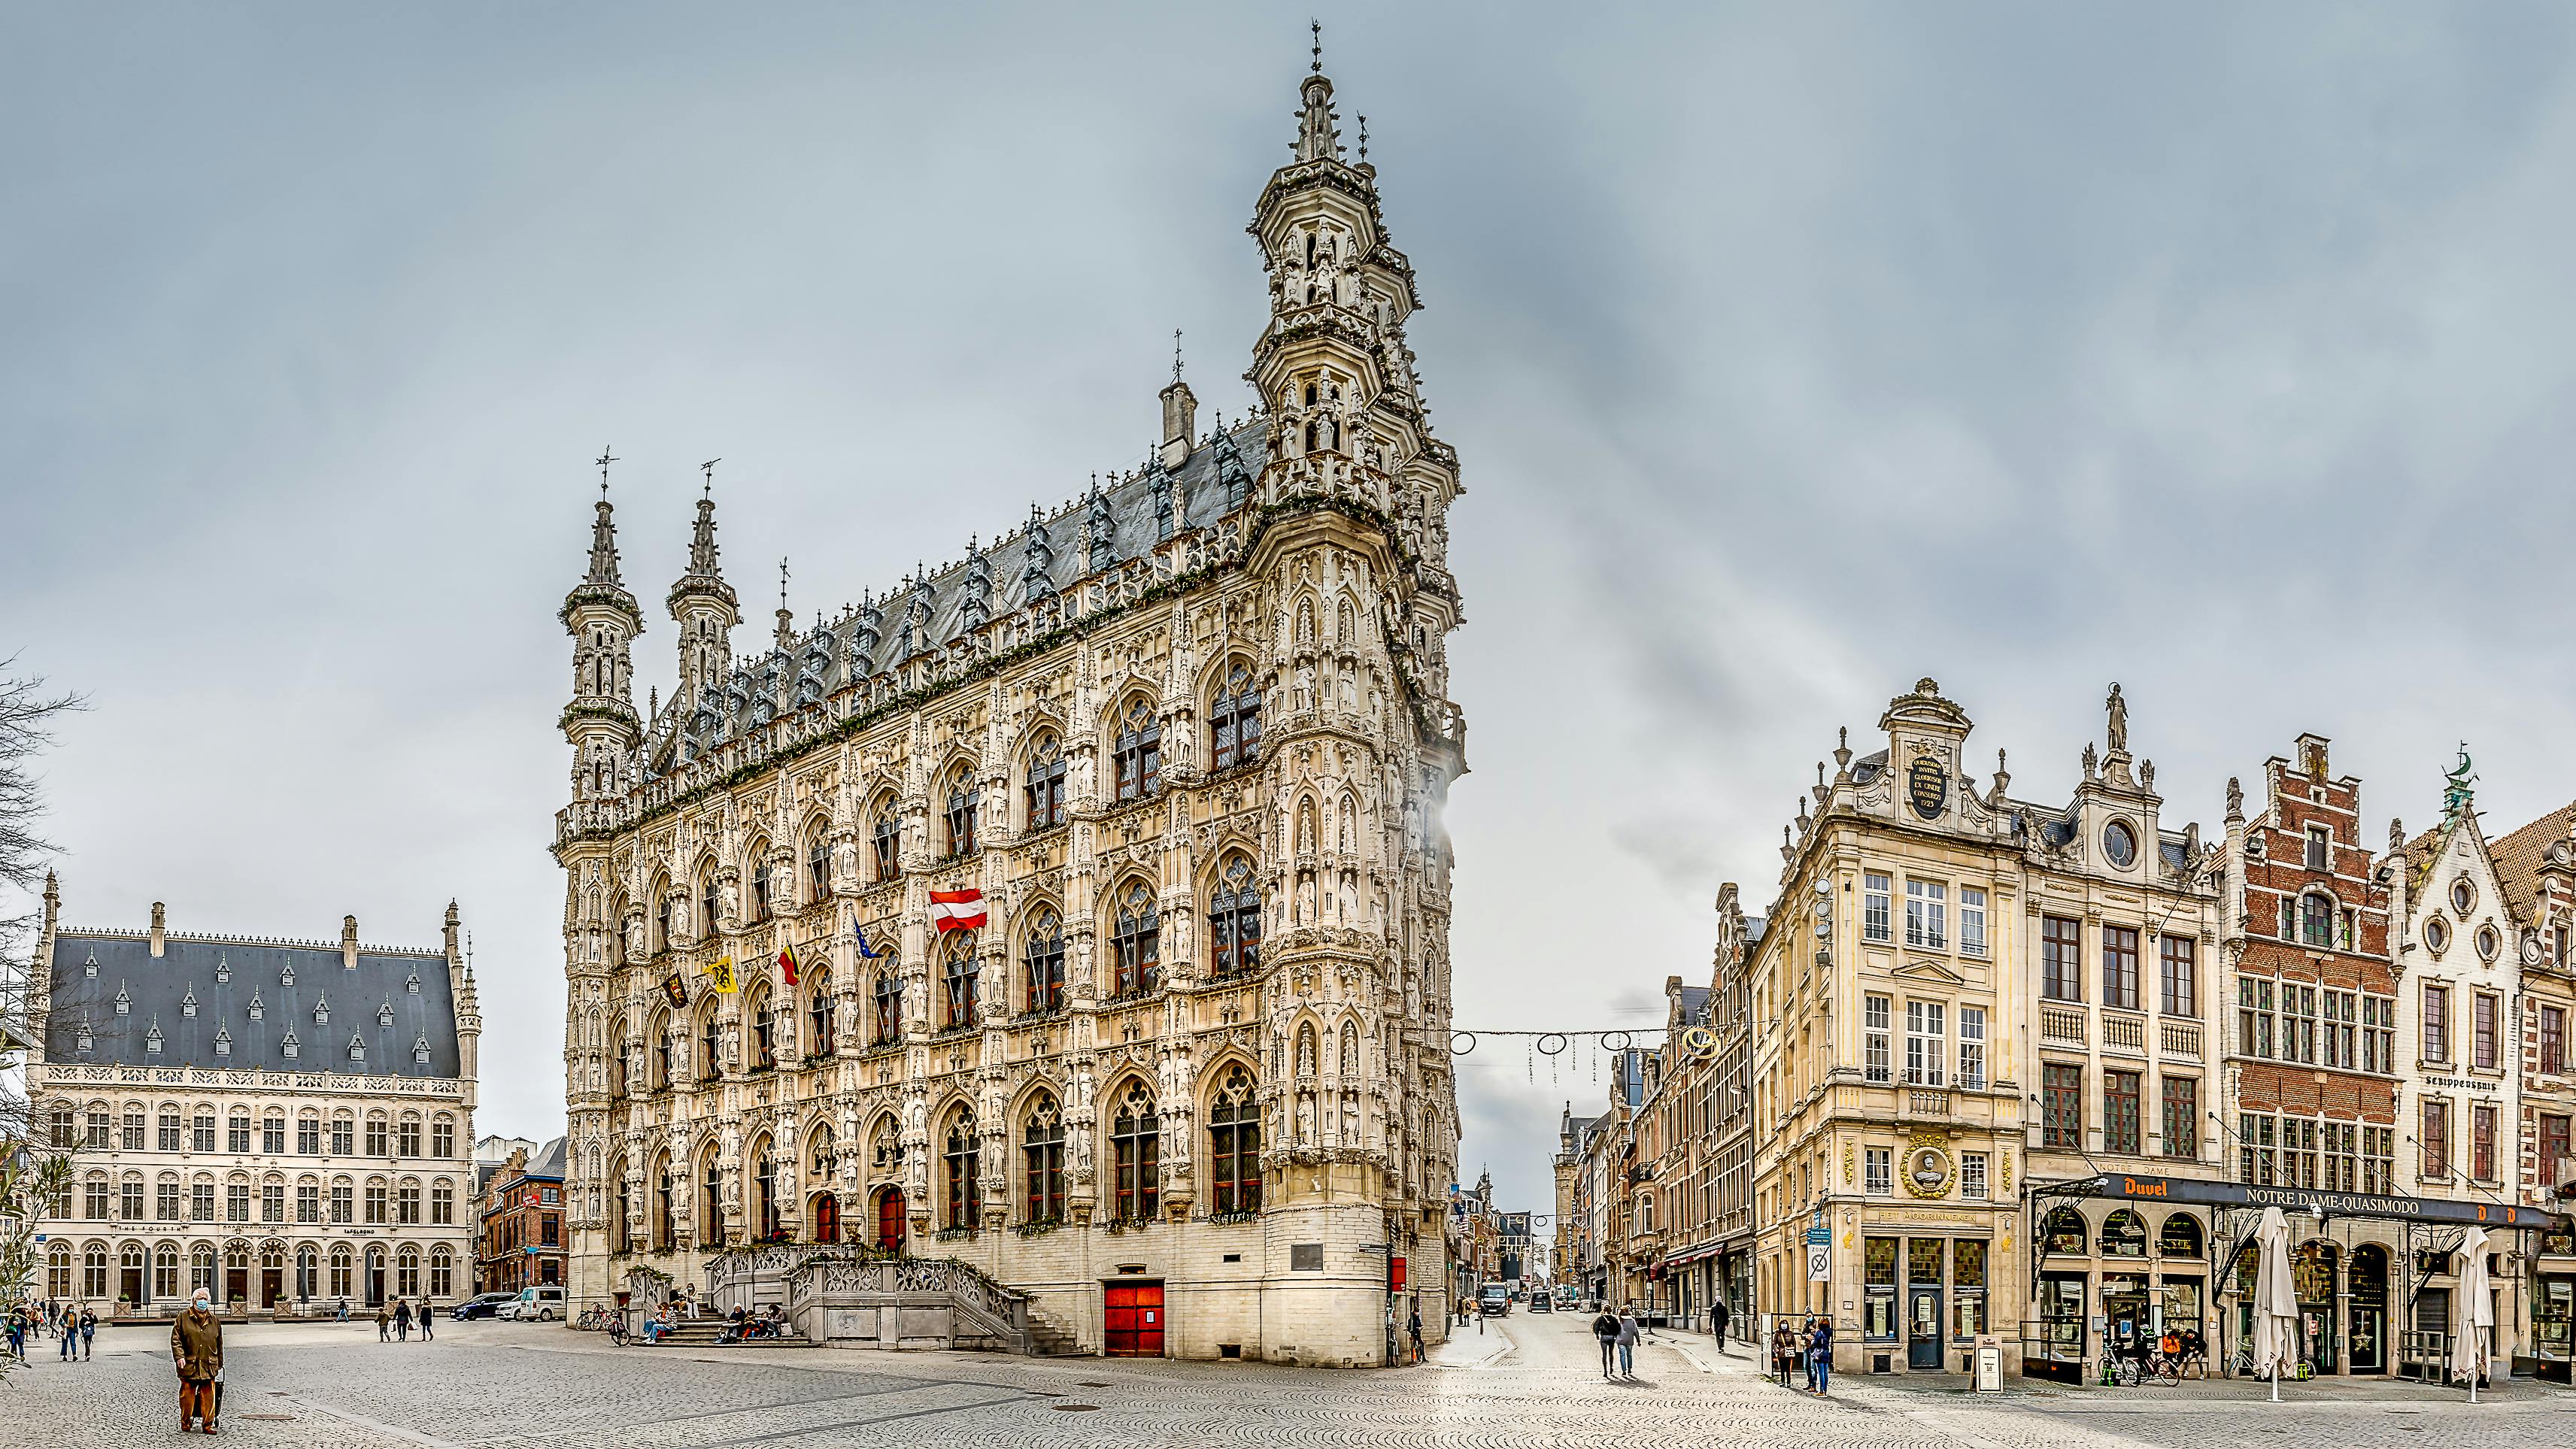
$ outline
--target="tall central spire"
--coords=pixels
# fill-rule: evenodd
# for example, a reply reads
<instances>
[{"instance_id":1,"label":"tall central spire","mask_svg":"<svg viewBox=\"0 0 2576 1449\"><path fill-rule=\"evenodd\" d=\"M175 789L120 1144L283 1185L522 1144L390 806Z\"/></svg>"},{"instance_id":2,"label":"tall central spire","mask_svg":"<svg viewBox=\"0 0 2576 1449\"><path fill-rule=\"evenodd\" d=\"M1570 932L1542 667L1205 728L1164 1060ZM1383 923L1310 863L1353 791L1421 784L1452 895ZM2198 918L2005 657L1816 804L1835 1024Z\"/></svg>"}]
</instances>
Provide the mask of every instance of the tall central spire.
<instances>
[{"instance_id":1,"label":"tall central spire","mask_svg":"<svg viewBox=\"0 0 2576 1449\"><path fill-rule=\"evenodd\" d=\"M1320 22L1313 25L1315 36L1312 67L1302 86L1303 107L1295 150L1296 158L1299 163L1328 159L1339 161L1342 154L1332 103L1333 86L1321 67Z\"/></svg>"}]
</instances>

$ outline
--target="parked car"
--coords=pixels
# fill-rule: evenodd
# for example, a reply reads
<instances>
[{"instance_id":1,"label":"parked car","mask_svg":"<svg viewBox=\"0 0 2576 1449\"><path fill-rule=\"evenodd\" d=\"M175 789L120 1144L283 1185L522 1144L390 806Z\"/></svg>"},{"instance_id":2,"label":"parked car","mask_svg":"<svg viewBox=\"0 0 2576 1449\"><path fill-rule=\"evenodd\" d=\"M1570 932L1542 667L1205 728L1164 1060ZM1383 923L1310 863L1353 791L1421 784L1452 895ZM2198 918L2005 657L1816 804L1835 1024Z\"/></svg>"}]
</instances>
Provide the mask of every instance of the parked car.
<instances>
[{"instance_id":1,"label":"parked car","mask_svg":"<svg viewBox=\"0 0 2576 1449\"><path fill-rule=\"evenodd\" d=\"M1531 1294L1528 1303L1528 1310L1533 1313L1549 1313L1554 1311L1550 1296L1543 1292Z\"/></svg>"},{"instance_id":2,"label":"parked car","mask_svg":"<svg viewBox=\"0 0 2576 1449\"><path fill-rule=\"evenodd\" d=\"M1510 1309L1509 1289L1503 1284L1496 1282L1483 1285L1479 1291L1479 1310L1485 1316L1508 1316Z\"/></svg>"},{"instance_id":3,"label":"parked car","mask_svg":"<svg viewBox=\"0 0 2576 1449\"><path fill-rule=\"evenodd\" d=\"M518 1321L550 1321L561 1319L565 1313L565 1292L561 1286L531 1286L520 1291L513 1300L502 1305L497 1316L503 1319Z\"/></svg>"},{"instance_id":4,"label":"parked car","mask_svg":"<svg viewBox=\"0 0 2576 1449\"><path fill-rule=\"evenodd\" d=\"M452 1318L457 1321L495 1317L502 1307L515 1301L520 1295L514 1291L501 1291L481 1294L458 1303L452 1310Z\"/></svg>"}]
</instances>

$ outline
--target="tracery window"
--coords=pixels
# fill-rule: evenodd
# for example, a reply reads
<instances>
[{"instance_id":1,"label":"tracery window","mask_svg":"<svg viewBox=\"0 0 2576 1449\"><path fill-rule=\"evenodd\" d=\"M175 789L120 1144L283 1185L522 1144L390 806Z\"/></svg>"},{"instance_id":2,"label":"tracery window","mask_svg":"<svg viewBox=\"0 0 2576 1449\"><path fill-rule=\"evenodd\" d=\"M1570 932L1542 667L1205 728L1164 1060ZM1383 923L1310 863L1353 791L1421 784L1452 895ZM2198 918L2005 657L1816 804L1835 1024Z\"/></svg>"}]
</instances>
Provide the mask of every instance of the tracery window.
<instances>
[{"instance_id":1,"label":"tracery window","mask_svg":"<svg viewBox=\"0 0 2576 1449\"><path fill-rule=\"evenodd\" d=\"M755 1001L751 1014L754 1052L751 1066L755 1069L775 1067L776 1061L776 1014L769 996L764 992Z\"/></svg>"},{"instance_id":2,"label":"tracery window","mask_svg":"<svg viewBox=\"0 0 2576 1449\"><path fill-rule=\"evenodd\" d=\"M836 1049L832 1017L832 1002L827 973L818 972L811 982L808 1003L807 1055L828 1055Z\"/></svg>"},{"instance_id":3,"label":"tracery window","mask_svg":"<svg viewBox=\"0 0 2576 1449\"><path fill-rule=\"evenodd\" d=\"M1223 685L1210 710L1211 747L1210 751L1211 769L1220 770L1257 759L1261 726L1260 697L1248 665L1238 660L1230 664Z\"/></svg>"},{"instance_id":4,"label":"tracery window","mask_svg":"<svg viewBox=\"0 0 2576 1449\"><path fill-rule=\"evenodd\" d=\"M1158 792L1160 781L1160 726L1151 701L1140 695L1129 702L1123 714L1113 750L1117 776L1117 800L1124 801L1140 799Z\"/></svg>"},{"instance_id":5,"label":"tracery window","mask_svg":"<svg viewBox=\"0 0 2576 1449\"><path fill-rule=\"evenodd\" d=\"M872 840L876 877L879 882L888 882L900 878L900 847L901 833L899 812L894 801L890 797L879 806L873 825Z\"/></svg>"},{"instance_id":6,"label":"tracery window","mask_svg":"<svg viewBox=\"0 0 2576 1449\"><path fill-rule=\"evenodd\" d=\"M961 764L951 774L945 792L946 801L945 818L948 834L949 854L952 858L973 854L977 848L976 818L980 805L980 788L969 766Z\"/></svg>"},{"instance_id":7,"label":"tracery window","mask_svg":"<svg viewBox=\"0 0 2576 1449\"><path fill-rule=\"evenodd\" d=\"M1123 1096L1112 1126L1111 1142L1114 1165L1113 1216L1120 1221L1143 1221L1155 1216L1159 1203L1159 1120L1153 1096L1142 1081L1133 1081Z\"/></svg>"},{"instance_id":8,"label":"tracery window","mask_svg":"<svg viewBox=\"0 0 2576 1449\"><path fill-rule=\"evenodd\" d=\"M764 849L762 857L755 865L752 878L752 921L765 921L771 917L772 871Z\"/></svg>"},{"instance_id":9,"label":"tracery window","mask_svg":"<svg viewBox=\"0 0 2576 1449\"><path fill-rule=\"evenodd\" d=\"M1149 993L1159 985L1159 914L1152 891L1142 881L1130 883L1120 896L1112 937L1114 976L1113 996L1124 997Z\"/></svg>"},{"instance_id":10,"label":"tracery window","mask_svg":"<svg viewBox=\"0 0 2576 1449\"><path fill-rule=\"evenodd\" d=\"M716 880L711 873L703 882L701 894L701 916L698 940L711 940L720 929L719 892Z\"/></svg>"},{"instance_id":11,"label":"tracery window","mask_svg":"<svg viewBox=\"0 0 2576 1449\"><path fill-rule=\"evenodd\" d=\"M891 967L878 971L873 988L874 1044L885 1045L898 1039L902 1031L901 986L895 972Z\"/></svg>"},{"instance_id":12,"label":"tracery window","mask_svg":"<svg viewBox=\"0 0 2576 1449\"><path fill-rule=\"evenodd\" d=\"M1060 917L1052 907L1041 907L1032 919L1025 936L1024 967L1027 985L1027 1011L1034 1014L1060 1010L1063 1004L1064 970L1064 944Z\"/></svg>"},{"instance_id":13,"label":"tracery window","mask_svg":"<svg viewBox=\"0 0 2576 1449\"><path fill-rule=\"evenodd\" d=\"M1050 1094L1041 1094L1029 1114L1023 1135L1024 1172L1026 1185L1025 1222L1051 1222L1062 1218L1064 1191L1064 1128L1056 1099Z\"/></svg>"},{"instance_id":14,"label":"tracery window","mask_svg":"<svg viewBox=\"0 0 2576 1449\"><path fill-rule=\"evenodd\" d=\"M818 833L810 844L807 857L808 879L808 903L818 903L830 897L830 847L826 837Z\"/></svg>"},{"instance_id":15,"label":"tracery window","mask_svg":"<svg viewBox=\"0 0 2576 1449\"><path fill-rule=\"evenodd\" d=\"M975 1024L979 965L975 950L974 932L952 932L946 951L947 958L943 972L944 1028L966 1027Z\"/></svg>"},{"instance_id":16,"label":"tracery window","mask_svg":"<svg viewBox=\"0 0 2576 1449\"><path fill-rule=\"evenodd\" d=\"M945 1139L944 1152L947 1225L953 1228L975 1227L980 1217L980 1152L975 1120L971 1111L961 1109L951 1117Z\"/></svg>"},{"instance_id":17,"label":"tracery window","mask_svg":"<svg viewBox=\"0 0 2576 1449\"><path fill-rule=\"evenodd\" d=\"M1026 781L1028 827L1032 832L1064 824L1066 763L1062 756L1060 742L1052 733L1041 735L1032 751Z\"/></svg>"},{"instance_id":18,"label":"tracery window","mask_svg":"<svg viewBox=\"0 0 2576 1449\"><path fill-rule=\"evenodd\" d=\"M1214 977L1225 978L1250 973L1258 969L1261 928L1261 905L1250 859L1238 853L1226 860L1210 904L1211 971Z\"/></svg>"},{"instance_id":19,"label":"tracery window","mask_svg":"<svg viewBox=\"0 0 2576 1449\"><path fill-rule=\"evenodd\" d=\"M701 1028L699 1073L702 1079L710 1079L720 1074L722 1069L721 1030L719 1022L712 1011L702 1019Z\"/></svg>"},{"instance_id":20,"label":"tracery window","mask_svg":"<svg viewBox=\"0 0 2576 1449\"><path fill-rule=\"evenodd\" d=\"M1220 1213L1254 1211L1261 1206L1260 1143L1259 1109L1251 1075L1238 1065L1229 1069L1209 1110L1210 1152L1213 1211Z\"/></svg>"}]
</instances>

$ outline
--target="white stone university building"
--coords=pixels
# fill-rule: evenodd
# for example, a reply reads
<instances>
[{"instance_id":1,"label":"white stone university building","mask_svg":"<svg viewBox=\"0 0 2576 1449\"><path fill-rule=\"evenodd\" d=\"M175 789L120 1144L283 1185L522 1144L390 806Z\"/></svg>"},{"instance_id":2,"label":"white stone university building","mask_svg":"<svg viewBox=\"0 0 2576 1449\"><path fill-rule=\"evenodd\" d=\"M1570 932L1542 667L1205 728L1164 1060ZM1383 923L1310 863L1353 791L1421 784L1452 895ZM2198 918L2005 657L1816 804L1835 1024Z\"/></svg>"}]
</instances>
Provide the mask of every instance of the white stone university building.
<instances>
[{"instance_id":1,"label":"white stone university building","mask_svg":"<svg viewBox=\"0 0 2576 1449\"><path fill-rule=\"evenodd\" d=\"M336 942L171 933L156 902L149 930L97 930L59 926L59 891L49 876L29 1002L43 1039L27 1065L30 1097L54 1138L74 1148L73 1184L43 1215L42 1292L118 1316L177 1313L198 1285L234 1311L258 1315L314 1314L401 1297L445 1300L468 1293L473 1263L473 1117L479 1016L451 902L441 949L361 946L352 916Z\"/></svg>"},{"instance_id":2,"label":"white stone university building","mask_svg":"<svg viewBox=\"0 0 2576 1449\"><path fill-rule=\"evenodd\" d=\"M780 608L774 646L735 656L736 594L719 571L712 496L699 500L687 568L667 594L679 641L674 695L635 709L629 652L645 616L620 579L609 502L599 502L589 570L560 611L574 642L572 804L559 814L555 853L566 872L568 1209L575 1308L669 1282L700 1288L719 1252L753 1243L840 1244L962 1262L1023 1295L1050 1338L1088 1352L1372 1365L1413 1306L1435 1337L1446 1320L1440 1219L1458 1139L1450 1054L1448 786L1465 769L1463 716L1447 697L1446 639L1462 616L1446 558L1445 512L1460 490L1454 453L1430 435L1403 326L1417 304L1411 265L1385 234L1372 166L1346 156L1321 65L1303 81L1293 161L1269 179L1254 216L1272 303L1250 363L1261 412L1202 431L1179 371L1161 394L1159 448L1139 467L807 630ZM937 931L933 895L970 893L943 908L978 927Z\"/></svg>"}]
</instances>

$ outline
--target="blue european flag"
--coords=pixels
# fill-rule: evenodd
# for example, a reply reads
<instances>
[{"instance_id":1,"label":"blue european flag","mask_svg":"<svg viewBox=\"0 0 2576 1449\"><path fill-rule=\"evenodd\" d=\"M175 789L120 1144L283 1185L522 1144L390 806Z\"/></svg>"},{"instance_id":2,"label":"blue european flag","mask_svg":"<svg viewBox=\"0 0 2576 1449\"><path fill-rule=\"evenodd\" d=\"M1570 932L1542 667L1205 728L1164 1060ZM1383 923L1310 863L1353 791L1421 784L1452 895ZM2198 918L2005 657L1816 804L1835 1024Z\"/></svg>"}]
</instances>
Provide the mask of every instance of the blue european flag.
<instances>
[{"instance_id":1,"label":"blue european flag","mask_svg":"<svg viewBox=\"0 0 2576 1449\"><path fill-rule=\"evenodd\" d=\"M871 948L865 937L864 932L854 912L851 918L852 933L860 956L865 959L877 959L884 954Z\"/></svg>"}]
</instances>

